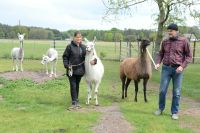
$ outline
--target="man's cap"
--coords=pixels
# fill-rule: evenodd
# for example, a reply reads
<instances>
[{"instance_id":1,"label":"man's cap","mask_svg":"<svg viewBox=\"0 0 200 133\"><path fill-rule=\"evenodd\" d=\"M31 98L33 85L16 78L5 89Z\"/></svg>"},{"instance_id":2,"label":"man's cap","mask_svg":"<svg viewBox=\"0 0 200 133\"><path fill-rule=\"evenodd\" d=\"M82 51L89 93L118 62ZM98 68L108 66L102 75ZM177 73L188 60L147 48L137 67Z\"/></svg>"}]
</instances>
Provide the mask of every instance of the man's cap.
<instances>
[{"instance_id":1,"label":"man's cap","mask_svg":"<svg viewBox=\"0 0 200 133\"><path fill-rule=\"evenodd\" d=\"M173 24L169 24L167 28L169 30L173 30L178 31L178 27L177 24L171 23Z\"/></svg>"}]
</instances>

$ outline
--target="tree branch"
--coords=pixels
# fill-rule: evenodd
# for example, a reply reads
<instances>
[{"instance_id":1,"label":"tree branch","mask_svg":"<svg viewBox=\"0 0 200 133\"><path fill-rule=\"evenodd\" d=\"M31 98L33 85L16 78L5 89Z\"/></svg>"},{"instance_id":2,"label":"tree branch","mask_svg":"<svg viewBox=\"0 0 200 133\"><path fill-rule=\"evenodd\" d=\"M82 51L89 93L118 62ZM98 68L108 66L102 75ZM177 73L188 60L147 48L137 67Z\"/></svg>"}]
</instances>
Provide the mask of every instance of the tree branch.
<instances>
[{"instance_id":1,"label":"tree branch","mask_svg":"<svg viewBox=\"0 0 200 133\"><path fill-rule=\"evenodd\" d=\"M148 0L132 1L134 0L126 1L126 2L122 0L123 1L118 1L114 4L111 2L109 4L108 6L104 1L105 0L101 0L104 6L109 10L113 10L118 9L118 10L123 9L136 5L144 2ZM113 5L112 7L110 6L109 5Z\"/></svg>"}]
</instances>

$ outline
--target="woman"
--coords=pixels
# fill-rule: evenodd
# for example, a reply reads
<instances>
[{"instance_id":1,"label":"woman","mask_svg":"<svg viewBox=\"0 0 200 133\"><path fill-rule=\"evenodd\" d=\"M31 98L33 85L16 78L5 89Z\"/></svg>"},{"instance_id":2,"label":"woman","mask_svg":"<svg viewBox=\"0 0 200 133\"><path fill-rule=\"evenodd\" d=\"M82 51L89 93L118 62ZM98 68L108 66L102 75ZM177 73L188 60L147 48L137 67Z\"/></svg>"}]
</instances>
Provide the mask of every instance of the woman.
<instances>
[{"instance_id":1,"label":"woman","mask_svg":"<svg viewBox=\"0 0 200 133\"><path fill-rule=\"evenodd\" d=\"M85 72L84 62L86 53L86 46L82 44L82 37L80 32L78 31L74 33L74 37L73 40L66 48L63 55L63 62L64 66L67 70L67 76L69 80L70 84L70 90L71 94L72 106L68 108L70 109L73 109L80 108L78 97L79 95L79 86L81 79Z\"/></svg>"}]
</instances>

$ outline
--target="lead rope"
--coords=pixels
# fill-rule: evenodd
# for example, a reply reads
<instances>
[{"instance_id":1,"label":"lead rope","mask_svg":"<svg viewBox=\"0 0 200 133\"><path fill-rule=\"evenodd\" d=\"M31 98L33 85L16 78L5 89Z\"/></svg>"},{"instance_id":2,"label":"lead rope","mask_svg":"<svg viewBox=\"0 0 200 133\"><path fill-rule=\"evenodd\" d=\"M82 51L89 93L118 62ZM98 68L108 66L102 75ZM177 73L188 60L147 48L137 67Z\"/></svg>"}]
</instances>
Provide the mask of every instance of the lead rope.
<instances>
[{"instance_id":1,"label":"lead rope","mask_svg":"<svg viewBox=\"0 0 200 133\"><path fill-rule=\"evenodd\" d=\"M83 64L84 62L84 61L79 64L77 65L69 65L68 70L68 76L71 77L72 77L73 73L73 67L75 66L79 66Z\"/></svg>"}]
</instances>

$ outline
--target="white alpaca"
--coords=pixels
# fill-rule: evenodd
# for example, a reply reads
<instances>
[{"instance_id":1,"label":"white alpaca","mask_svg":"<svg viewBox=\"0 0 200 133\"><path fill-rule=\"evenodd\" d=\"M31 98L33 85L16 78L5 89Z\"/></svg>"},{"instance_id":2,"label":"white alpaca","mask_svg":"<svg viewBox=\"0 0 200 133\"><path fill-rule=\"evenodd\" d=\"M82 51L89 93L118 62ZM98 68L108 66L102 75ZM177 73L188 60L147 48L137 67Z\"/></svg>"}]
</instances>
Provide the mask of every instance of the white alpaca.
<instances>
[{"instance_id":1,"label":"white alpaca","mask_svg":"<svg viewBox=\"0 0 200 133\"><path fill-rule=\"evenodd\" d=\"M58 58L58 52L53 48L49 48L47 52L47 55L43 55L43 57L41 63L46 66L46 74L48 75L49 74L48 71L48 64L52 65L51 66L51 72L49 76L50 77L52 77L53 74L56 78L57 74L56 76L56 66Z\"/></svg>"},{"instance_id":2,"label":"white alpaca","mask_svg":"<svg viewBox=\"0 0 200 133\"><path fill-rule=\"evenodd\" d=\"M25 34L22 34L18 33L18 38L20 42L20 47L16 48L13 48L11 51L11 55L13 62L13 72L14 70L18 71L19 65L20 63L20 70L23 71L23 66L22 65L24 57L24 55L23 42Z\"/></svg>"},{"instance_id":3,"label":"white alpaca","mask_svg":"<svg viewBox=\"0 0 200 133\"><path fill-rule=\"evenodd\" d=\"M88 94L86 104L90 105L89 104L89 100L91 99L92 91L92 87L94 84L94 98L96 101L95 100L95 105L98 105L97 92L98 94L98 88L104 73L104 67L101 61L98 57L97 55L94 47L95 43L95 38L93 42L89 42L85 37L86 43L87 41L86 45L86 49L85 66L85 77L88 87ZM95 65L91 65L91 63L89 63L95 59L97 59L97 63Z\"/></svg>"}]
</instances>

